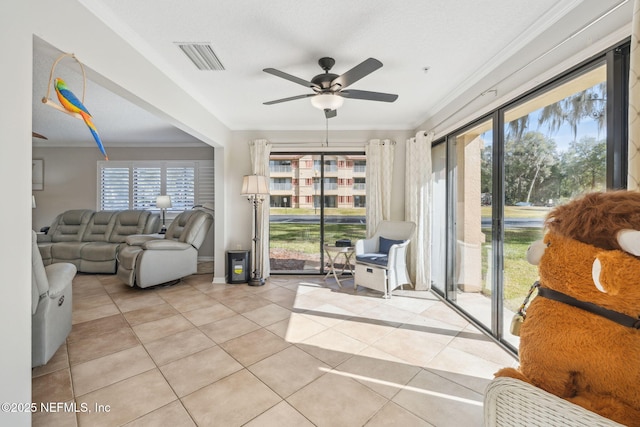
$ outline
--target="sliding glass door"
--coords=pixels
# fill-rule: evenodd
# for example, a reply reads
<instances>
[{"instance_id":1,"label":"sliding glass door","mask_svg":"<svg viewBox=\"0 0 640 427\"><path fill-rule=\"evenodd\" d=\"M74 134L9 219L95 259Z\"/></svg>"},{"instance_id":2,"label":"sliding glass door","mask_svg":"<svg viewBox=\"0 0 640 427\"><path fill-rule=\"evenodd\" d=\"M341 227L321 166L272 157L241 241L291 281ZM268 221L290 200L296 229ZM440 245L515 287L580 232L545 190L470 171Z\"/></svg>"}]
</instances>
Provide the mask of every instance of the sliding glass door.
<instances>
[{"instance_id":1,"label":"sliding glass door","mask_svg":"<svg viewBox=\"0 0 640 427\"><path fill-rule=\"evenodd\" d=\"M326 258L322 248L324 243L333 244L340 239L348 239L354 242L365 237L366 229L365 217L366 195L366 156L362 153L273 153L270 160L270 184L271 198L270 221L270 265L272 274L320 274L326 272Z\"/></svg>"},{"instance_id":2,"label":"sliding glass door","mask_svg":"<svg viewBox=\"0 0 640 427\"><path fill-rule=\"evenodd\" d=\"M524 254L531 242L542 238L544 218L552 208L586 192L606 189L606 65L601 63L544 93L516 105L504 111L504 221L503 296L501 301L505 325L510 320L519 307L532 284L538 278L537 267L526 262ZM503 331L504 339L517 347L519 340L508 331Z\"/></svg>"},{"instance_id":3,"label":"sliding glass door","mask_svg":"<svg viewBox=\"0 0 640 427\"><path fill-rule=\"evenodd\" d=\"M515 352L520 339L510 333L510 322L531 286L538 278L537 267L526 262L526 250L531 243L543 237L545 217L551 209L585 193L623 186L626 166L622 160L626 151L626 135L606 112L624 110L626 81L623 69L611 70L612 66L620 67L616 55L624 55L625 50L620 47L598 61L594 61L450 134L437 142L432 149L433 186L432 233L432 288L478 325ZM617 79L613 82L607 80L611 76Z\"/></svg>"}]
</instances>

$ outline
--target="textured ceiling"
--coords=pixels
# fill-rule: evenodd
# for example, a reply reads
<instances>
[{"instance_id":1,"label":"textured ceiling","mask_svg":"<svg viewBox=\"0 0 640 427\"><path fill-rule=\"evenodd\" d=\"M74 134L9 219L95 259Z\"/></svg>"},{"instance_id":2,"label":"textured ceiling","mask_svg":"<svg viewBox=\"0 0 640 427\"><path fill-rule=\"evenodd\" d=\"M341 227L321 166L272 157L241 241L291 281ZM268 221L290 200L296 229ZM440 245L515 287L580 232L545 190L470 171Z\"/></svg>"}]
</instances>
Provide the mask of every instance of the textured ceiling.
<instances>
[{"instance_id":1,"label":"textured ceiling","mask_svg":"<svg viewBox=\"0 0 640 427\"><path fill-rule=\"evenodd\" d=\"M500 68L503 63L514 58L519 50L533 42L561 17L573 13L587 2L547 0L456 0L325 0L321 2L282 0L193 0L185 3L172 0L80 0L83 4L189 93L231 130L319 130L325 127L324 114L311 106L308 98L265 107L262 102L312 92L304 87L263 72L263 68L271 67L307 80L322 72L316 62L320 57L329 56L337 60L332 72L341 74L371 56L385 65L349 88L395 93L400 96L394 104L348 99L329 122L332 129L414 129L461 93ZM158 142L180 139L188 143L192 138L125 100L90 82L87 88L99 102L91 108L99 128L102 119L104 139L116 142L123 138L143 142L151 137ZM43 43L34 50L34 130L56 140L64 141L66 130L47 117L57 112L37 104L46 88L49 70L56 52ZM174 42L209 42L225 67L225 71L199 71L182 53ZM620 2L603 2L603 9Z\"/></svg>"}]
</instances>

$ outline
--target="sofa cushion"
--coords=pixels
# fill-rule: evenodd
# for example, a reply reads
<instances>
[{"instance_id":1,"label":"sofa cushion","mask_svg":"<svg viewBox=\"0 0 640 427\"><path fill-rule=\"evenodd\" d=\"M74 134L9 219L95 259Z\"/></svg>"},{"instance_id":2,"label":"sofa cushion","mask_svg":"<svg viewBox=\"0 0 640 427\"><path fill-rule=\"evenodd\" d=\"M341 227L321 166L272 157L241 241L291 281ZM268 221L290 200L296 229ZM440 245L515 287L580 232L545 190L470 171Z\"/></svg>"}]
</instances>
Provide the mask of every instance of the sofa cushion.
<instances>
[{"instance_id":1,"label":"sofa cushion","mask_svg":"<svg viewBox=\"0 0 640 427\"><path fill-rule=\"evenodd\" d=\"M45 267L47 277L49 284L48 297L54 299L60 296L70 285L76 273L76 268L74 265L67 263L57 263Z\"/></svg>"},{"instance_id":2,"label":"sofa cushion","mask_svg":"<svg viewBox=\"0 0 640 427\"><path fill-rule=\"evenodd\" d=\"M379 247L378 252L384 254L388 254L391 247L392 246L396 244L401 244L405 242L404 240L398 240L388 239L384 237L380 236L379 239Z\"/></svg>"},{"instance_id":3,"label":"sofa cushion","mask_svg":"<svg viewBox=\"0 0 640 427\"><path fill-rule=\"evenodd\" d=\"M165 234L165 239L170 240L177 240L181 242L188 243L198 249L204 240L212 222L212 218L210 214L201 210L192 210L182 212L172 221Z\"/></svg>"},{"instance_id":4,"label":"sofa cushion","mask_svg":"<svg viewBox=\"0 0 640 427\"><path fill-rule=\"evenodd\" d=\"M152 234L157 233L159 232L161 228L161 224L160 215L156 213L151 213L148 218L145 227L143 231L143 234Z\"/></svg>"},{"instance_id":5,"label":"sofa cushion","mask_svg":"<svg viewBox=\"0 0 640 427\"><path fill-rule=\"evenodd\" d=\"M141 234L144 232L146 223L150 215L150 211L138 210L125 210L117 213L114 226L111 234L109 237L108 242L123 243L129 235L137 234Z\"/></svg>"},{"instance_id":6,"label":"sofa cushion","mask_svg":"<svg viewBox=\"0 0 640 427\"><path fill-rule=\"evenodd\" d=\"M38 243L37 245L43 262L45 266L46 265L51 264L53 256L52 255L52 249L54 245L53 243Z\"/></svg>"},{"instance_id":7,"label":"sofa cushion","mask_svg":"<svg viewBox=\"0 0 640 427\"><path fill-rule=\"evenodd\" d=\"M81 241L90 242L106 242L108 241L114 227L117 214L117 211L100 211L94 213L88 223Z\"/></svg>"},{"instance_id":8,"label":"sofa cushion","mask_svg":"<svg viewBox=\"0 0 640 427\"><path fill-rule=\"evenodd\" d=\"M49 286L48 279L47 279L45 267L42 262L39 249L35 243L36 237L36 233L32 231L32 253L31 257L32 265L32 313L33 315L36 311L40 297L48 292Z\"/></svg>"},{"instance_id":9,"label":"sofa cushion","mask_svg":"<svg viewBox=\"0 0 640 427\"><path fill-rule=\"evenodd\" d=\"M180 214L173 219L167 230L165 234L165 239L178 240L184 242L186 236L185 229L192 213L197 211L185 211Z\"/></svg>"},{"instance_id":10,"label":"sofa cushion","mask_svg":"<svg viewBox=\"0 0 640 427\"><path fill-rule=\"evenodd\" d=\"M60 262L60 260L66 260L70 261L77 260L81 259L81 251L83 247L89 243L85 242L58 242L52 246L51 251L52 257L55 261L53 262Z\"/></svg>"},{"instance_id":11,"label":"sofa cushion","mask_svg":"<svg viewBox=\"0 0 640 427\"><path fill-rule=\"evenodd\" d=\"M378 265L383 267L387 267L388 261L388 254L376 253L366 253L364 254L356 255L356 260L359 262Z\"/></svg>"},{"instance_id":12,"label":"sofa cushion","mask_svg":"<svg viewBox=\"0 0 640 427\"><path fill-rule=\"evenodd\" d=\"M115 263L116 255L119 245L118 243L102 242L89 242L81 248L80 255L83 260L94 261L107 261L111 260Z\"/></svg>"},{"instance_id":13,"label":"sofa cushion","mask_svg":"<svg viewBox=\"0 0 640 427\"><path fill-rule=\"evenodd\" d=\"M136 260L138 256L143 250L140 246L124 246L118 254L118 260L121 267L127 270L133 270L135 266Z\"/></svg>"},{"instance_id":14,"label":"sofa cushion","mask_svg":"<svg viewBox=\"0 0 640 427\"><path fill-rule=\"evenodd\" d=\"M48 234L51 234L51 242L76 242L81 240L87 225L93 213L91 210L82 209L80 210L69 210L59 215L54 222L51 227Z\"/></svg>"}]
</instances>

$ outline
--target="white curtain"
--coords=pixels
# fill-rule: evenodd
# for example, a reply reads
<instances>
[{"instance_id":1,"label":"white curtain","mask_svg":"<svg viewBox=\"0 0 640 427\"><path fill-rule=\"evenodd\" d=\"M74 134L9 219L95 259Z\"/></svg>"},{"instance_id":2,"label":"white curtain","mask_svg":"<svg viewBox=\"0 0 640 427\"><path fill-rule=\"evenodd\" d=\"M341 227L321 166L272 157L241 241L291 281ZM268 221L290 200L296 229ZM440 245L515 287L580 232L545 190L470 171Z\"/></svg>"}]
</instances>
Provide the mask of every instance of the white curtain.
<instances>
[{"instance_id":1,"label":"white curtain","mask_svg":"<svg viewBox=\"0 0 640 427\"><path fill-rule=\"evenodd\" d=\"M416 290L429 290L431 285L431 270L430 266L431 254L431 225L430 206L432 202L432 178L431 145L434 134L421 131L415 137L407 140L405 152L405 220L414 222L416 226L416 233L409 246L408 259L408 265L409 273Z\"/></svg>"},{"instance_id":2,"label":"white curtain","mask_svg":"<svg viewBox=\"0 0 640 427\"><path fill-rule=\"evenodd\" d=\"M395 148L395 142L387 139L383 140L375 139L369 141L365 148L367 163L365 178L366 178L366 211L367 237L371 237L375 233L378 223L383 220L389 220L391 211L391 197L392 179Z\"/></svg>"},{"instance_id":3,"label":"white curtain","mask_svg":"<svg viewBox=\"0 0 640 427\"><path fill-rule=\"evenodd\" d=\"M258 260L261 267L261 278L268 278L270 275L269 250L269 209L270 203L269 196L267 196L258 211L258 225L260 232L260 247ZM250 142L250 154L252 165L252 173L258 175L264 175L269 183L269 161L271 149L271 145L266 139L258 139Z\"/></svg>"},{"instance_id":4,"label":"white curtain","mask_svg":"<svg viewBox=\"0 0 640 427\"><path fill-rule=\"evenodd\" d=\"M628 125L629 129L628 160L628 190L640 190L640 79L640 0L635 0L633 13L630 55L629 96L629 121Z\"/></svg>"}]
</instances>

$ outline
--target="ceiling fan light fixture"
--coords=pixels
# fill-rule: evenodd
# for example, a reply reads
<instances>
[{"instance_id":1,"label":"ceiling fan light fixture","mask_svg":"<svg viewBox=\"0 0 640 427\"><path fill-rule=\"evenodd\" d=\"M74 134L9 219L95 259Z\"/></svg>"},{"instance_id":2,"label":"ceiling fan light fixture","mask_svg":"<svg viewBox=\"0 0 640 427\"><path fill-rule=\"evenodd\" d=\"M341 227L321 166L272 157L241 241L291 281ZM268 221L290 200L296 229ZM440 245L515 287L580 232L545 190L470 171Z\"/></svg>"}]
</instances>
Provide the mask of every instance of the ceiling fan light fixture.
<instances>
[{"instance_id":1,"label":"ceiling fan light fixture","mask_svg":"<svg viewBox=\"0 0 640 427\"><path fill-rule=\"evenodd\" d=\"M338 95L332 94L320 94L315 96L311 97L311 104L316 108L323 110L335 110L343 105L344 101L344 98Z\"/></svg>"}]
</instances>

